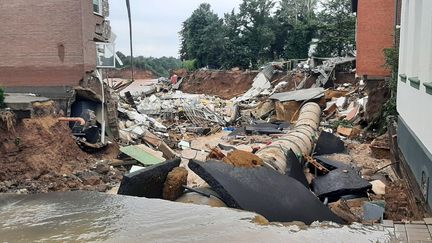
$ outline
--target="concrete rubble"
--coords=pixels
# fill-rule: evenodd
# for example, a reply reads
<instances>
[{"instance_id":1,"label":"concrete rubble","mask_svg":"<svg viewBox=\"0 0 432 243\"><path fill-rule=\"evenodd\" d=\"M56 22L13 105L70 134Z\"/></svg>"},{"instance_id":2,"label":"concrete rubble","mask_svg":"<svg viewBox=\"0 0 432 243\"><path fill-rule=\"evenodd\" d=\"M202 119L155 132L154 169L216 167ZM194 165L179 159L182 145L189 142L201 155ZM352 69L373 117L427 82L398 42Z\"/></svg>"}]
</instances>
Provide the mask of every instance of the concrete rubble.
<instances>
[{"instance_id":1,"label":"concrete rubble","mask_svg":"<svg viewBox=\"0 0 432 243\"><path fill-rule=\"evenodd\" d=\"M174 196L164 196L159 193L159 198L200 204L218 201L227 206L258 212L271 221L300 221L309 224L317 220L342 223L363 222L385 218L369 216L369 204L386 198L386 186L391 181L397 181L398 177L391 167L391 161L381 154L379 158L365 150L361 155L356 146L366 146L370 149L385 149L385 136L371 146L370 142L377 136L366 131L367 123L365 116L368 99L363 84L356 81L339 83L334 77L338 66L353 62L352 58L326 59L320 66L300 65L294 72L318 74L316 82L304 82L301 87L297 84L289 90L290 81L280 77L280 66L274 63L264 66L254 79L250 89L243 94L229 100L210 95L182 93L180 84L173 87L167 82L154 84L155 93L133 93L133 104L121 98L118 107L120 123L121 144L126 147L141 144L155 151L140 151L149 154L160 151L164 160L180 158L181 162L178 166L187 170L179 174ZM159 171L157 164L143 170L134 172L131 176L149 176L152 170ZM142 165L147 164L134 156L122 154L129 160L133 160ZM132 186L145 191L152 183L148 183ZM147 196L141 193L132 193L122 190L121 194ZM157 178L158 190L162 190L164 182ZM171 152L169 157L161 148L160 144ZM164 177L174 168L164 171ZM379 171L381 165L387 167ZM184 185L179 193L180 184ZM307 211L303 205L308 205ZM126 185L131 186L130 180Z\"/></svg>"},{"instance_id":2,"label":"concrete rubble","mask_svg":"<svg viewBox=\"0 0 432 243\"><path fill-rule=\"evenodd\" d=\"M325 59L320 65L315 65L309 60L286 74L283 70L283 63L270 63L261 69L244 92L228 99L208 94L192 94L183 92L181 87L193 85L189 79L183 78L173 86L168 80L161 79L133 92L122 92L129 82L116 85L112 92L117 125L118 139L109 140L118 147L118 155L99 164L107 164L108 171L101 170L99 174L115 175L118 182L118 169L128 172L122 178L117 194L162 199L172 201L230 207L257 212L269 220L282 222L299 221L310 224L316 221L330 221L341 223L380 221L400 210L392 196L396 186L401 187L398 175L393 169L389 154L388 136L367 131L367 118L368 97L364 85L356 81L339 81L334 77L340 66L352 62L352 58ZM77 173L83 185L100 185L98 176L94 177L91 170Z\"/></svg>"}]
</instances>

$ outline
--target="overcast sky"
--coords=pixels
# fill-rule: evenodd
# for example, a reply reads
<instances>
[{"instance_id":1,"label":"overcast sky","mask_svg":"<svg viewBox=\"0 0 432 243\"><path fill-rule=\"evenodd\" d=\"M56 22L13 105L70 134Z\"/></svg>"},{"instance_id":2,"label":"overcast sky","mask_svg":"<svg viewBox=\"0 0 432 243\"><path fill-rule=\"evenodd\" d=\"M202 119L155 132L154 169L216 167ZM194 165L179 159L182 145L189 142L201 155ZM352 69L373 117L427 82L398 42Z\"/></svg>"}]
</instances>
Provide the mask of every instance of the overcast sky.
<instances>
[{"instance_id":1,"label":"overcast sky","mask_svg":"<svg viewBox=\"0 0 432 243\"><path fill-rule=\"evenodd\" d=\"M132 13L134 56L142 55L147 57L151 56L155 57L170 56L178 57L179 45L179 37L178 32L180 31L182 22L188 18L200 3L206 2L211 4L213 11L222 17L224 13L229 12L234 8L237 10L241 0L159 0L155 1L135 0L130 0ZM126 54L130 53L129 48L129 34L127 13L125 0L109 0L110 4L110 18L112 29L117 36L116 45L116 49Z\"/></svg>"}]
</instances>

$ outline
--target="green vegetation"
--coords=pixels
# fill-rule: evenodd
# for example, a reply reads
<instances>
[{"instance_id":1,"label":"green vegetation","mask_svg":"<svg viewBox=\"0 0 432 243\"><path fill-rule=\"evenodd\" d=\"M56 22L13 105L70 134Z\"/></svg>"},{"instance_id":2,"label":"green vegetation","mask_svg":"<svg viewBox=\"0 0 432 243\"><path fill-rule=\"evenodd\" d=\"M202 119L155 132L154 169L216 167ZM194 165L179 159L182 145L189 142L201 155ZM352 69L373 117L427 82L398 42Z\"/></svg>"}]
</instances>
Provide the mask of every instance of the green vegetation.
<instances>
[{"instance_id":1,"label":"green vegetation","mask_svg":"<svg viewBox=\"0 0 432 243\"><path fill-rule=\"evenodd\" d=\"M253 0L243 0L239 7L239 12L232 11L221 18L212 11L210 4L206 3L201 4L183 24L180 33L181 42L180 53L182 60L196 60L197 68L205 67L214 68L230 68L234 67L247 68L256 68L269 61L284 59L303 59L309 56L309 48L313 39L318 39L315 56L326 57L348 55L355 47L355 17L351 12L350 0Z\"/></svg>"},{"instance_id":2,"label":"green vegetation","mask_svg":"<svg viewBox=\"0 0 432 243\"><path fill-rule=\"evenodd\" d=\"M188 71L193 71L197 69L197 60L195 59L191 60L186 60L182 62L182 68L186 69Z\"/></svg>"},{"instance_id":3,"label":"green vegetation","mask_svg":"<svg viewBox=\"0 0 432 243\"><path fill-rule=\"evenodd\" d=\"M3 108L5 106L4 101L5 97L4 96L4 92L3 88L0 87L0 108Z\"/></svg>"},{"instance_id":4,"label":"green vegetation","mask_svg":"<svg viewBox=\"0 0 432 243\"><path fill-rule=\"evenodd\" d=\"M137 56L139 57L134 57L134 67L144 70L148 70L152 72L156 75L160 77L169 77L171 69L172 70L178 69L182 67L182 63L179 59L172 57L163 57L159 58L149 57ZM124 65L122 66L125 68L131 67L130 56L125 56L122 52L117 52L117 56L121 59ZM117 66L121 66L118 63Z\"/></svg>"}]
</instances>

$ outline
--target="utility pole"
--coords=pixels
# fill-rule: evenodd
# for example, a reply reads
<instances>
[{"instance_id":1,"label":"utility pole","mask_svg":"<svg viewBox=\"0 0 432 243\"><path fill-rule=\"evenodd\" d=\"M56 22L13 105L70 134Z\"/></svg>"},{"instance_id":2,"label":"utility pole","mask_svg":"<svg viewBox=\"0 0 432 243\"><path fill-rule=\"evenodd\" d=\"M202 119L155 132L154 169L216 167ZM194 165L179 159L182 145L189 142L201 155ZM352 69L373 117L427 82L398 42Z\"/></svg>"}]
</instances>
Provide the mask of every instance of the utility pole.
<instances>
[{"instance_id":1,"label":"utility pole","mask_svg":"<svg viewBox=\"0 0 432 243\"><path fill-rule=\"evenodd\" d=\"M134 80L134 63L133 52L133 48L132 27L131 15L130 6L130 1L128 0L126 0L126 4L128 13L129 24L130 38L130 51L131 71L131 75L132 83Z\"/></svg>"}]
</instances>

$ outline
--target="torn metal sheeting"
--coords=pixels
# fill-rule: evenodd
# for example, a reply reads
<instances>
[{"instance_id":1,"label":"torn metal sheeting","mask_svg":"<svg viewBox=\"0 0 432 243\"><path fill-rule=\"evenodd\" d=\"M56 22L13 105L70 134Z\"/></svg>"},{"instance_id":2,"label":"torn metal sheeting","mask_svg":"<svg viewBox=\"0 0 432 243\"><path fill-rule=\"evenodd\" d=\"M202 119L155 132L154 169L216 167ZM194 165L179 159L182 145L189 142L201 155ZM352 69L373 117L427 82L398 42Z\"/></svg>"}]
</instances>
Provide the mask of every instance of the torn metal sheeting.
<instances>
[{"instance_id":1,"label":"torn metal sheeting","mask_svg":"<svg viewBox=\"0 0 432 243\"><path fill-rule=\"evenodd\" d=\"M156 151L146 146L141 144L142 145L134 145L125 147L121 147L120 150L123 153L138 161L139 162L144 165L152 165L160 163L166 160L162 157L163 153L161 152Z\"/></svg>"},{"instance_id":2,"label":"torn metal sheeting","mask_svg":"<svg viewBox=\"0 0 432 243\"><path fill-rule=\"evenodd\" d=\"M274 94L268 98L276 100L283 102L290 101L300 101L316 99L320 98L324 96L324 89L322 88L311 88L309 89L303 89L294 91L279 93Z\"/></svg>"},{"instance_id":3,"label":"torn metal sheeting","mask_svg":"<svg viewBox=\"0 0 432 243\"><path fill-rule=\"evenodd\" d=\"M123 195L143 197L152 198L162 198L163 193L163 189L165 181L169 172L180 165L181 159L178 158L161 163L124 175L117 194Z\"/></svg>"},{"instance_id":4,"label":"torn metal sheeting","mask_svg":"<svg viewBox=\"0 0 432 243\"><path fill-rule=\"evenodd\" d=\"M331 201L335 201L339 199L345 195L361 195L367 192L372 186L368 181L360 177L357 171L350 169L338 169L331 171L325 175L317 177L313 180L313 190L316 195L322 199L328 197Z\"/></svg>"},{"instance_id":5,"label":"torn metal sheeting","mask_svg":"<svg viewBox=\"0 0 432 243\"><path fill-rule=\"evenodd\" d=\"M333 154L337 153L341 153L345 151L345 146L343 141L338 137L331 133L330 133L323 131L320 135L316 144L314 152L315 155Z\"/></svg>"},{"instance_id":6,"label":"torn metal sheeting","mask_svg":"<svg viewBox=\"0 0 432 243\"><path fill-rule=\"evenodd\" d=\"M254 212L262 215L270 221L283 222L301 221L307 224L311 224L315 221L332 221L341 224L345 222L334 214L313 195L306 187L296 180L288 176L283 175L272 169L265 166L254 168L240 168L218 161L208 161L205 163L192 160L189 163L189 167L212 187L229 207L237 208Z\"/></svg>"}]
</instances>

